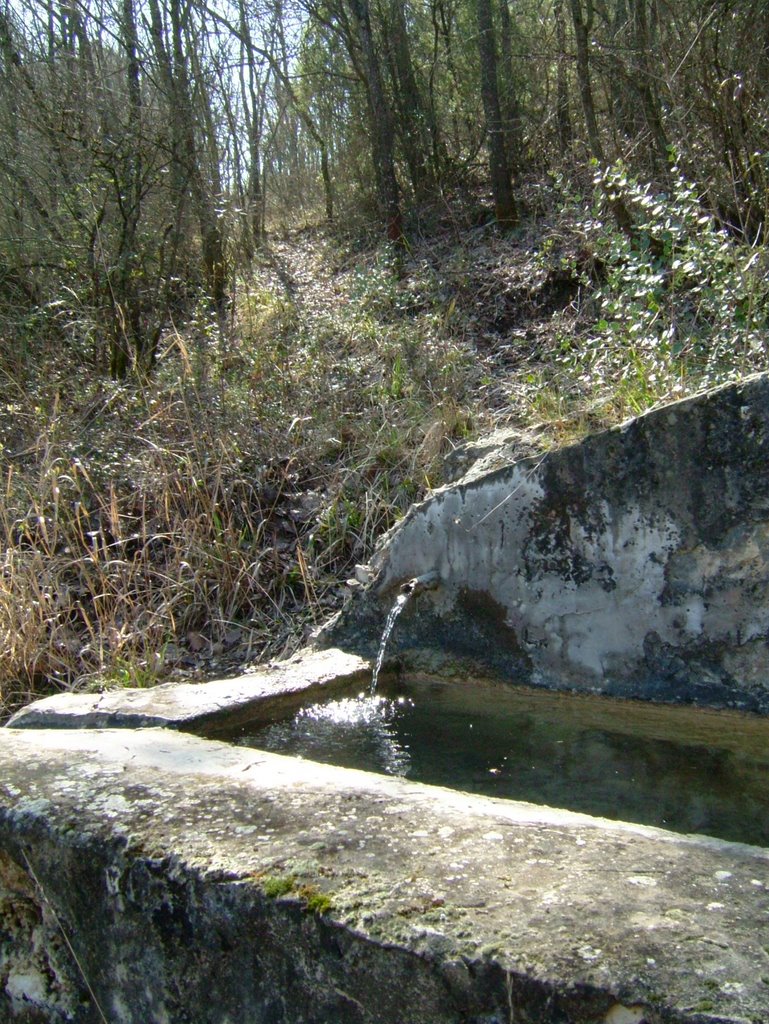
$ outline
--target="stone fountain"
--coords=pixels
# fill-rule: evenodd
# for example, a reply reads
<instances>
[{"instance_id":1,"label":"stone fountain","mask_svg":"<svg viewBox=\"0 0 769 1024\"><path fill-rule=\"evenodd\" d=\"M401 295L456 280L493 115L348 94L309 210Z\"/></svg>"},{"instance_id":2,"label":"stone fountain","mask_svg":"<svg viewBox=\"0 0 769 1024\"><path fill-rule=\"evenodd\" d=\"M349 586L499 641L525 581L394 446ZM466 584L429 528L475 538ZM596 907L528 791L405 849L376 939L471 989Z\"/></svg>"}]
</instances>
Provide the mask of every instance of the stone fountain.
<instances>
[{"instance_id":1,"label":"stone fountain","mask_svg":"<svg viewBox=\"0 0 769 1024\"><path fill-rule=\"evenodd\" d=\"M0 744L0 1019L9 1021L327 1024L499 1024L522 1020L547 1024L738 1024L769 1022L769 850L512 801L491 799L231 746L215 739L238 722L277 716L322 693L348 692L367 684L388 611L403 584L422 576L432 580L403 607L387 650L393 661L422 672L534 686L767 715L769 696L769 375L663 408L570 447L524 454L514 443L488 447L462 478L429 496L384 540L370 568L370 580L301 656L236 679L98 694L64 694L35 703L14 717Z\"/></svg>"}]
</instances>

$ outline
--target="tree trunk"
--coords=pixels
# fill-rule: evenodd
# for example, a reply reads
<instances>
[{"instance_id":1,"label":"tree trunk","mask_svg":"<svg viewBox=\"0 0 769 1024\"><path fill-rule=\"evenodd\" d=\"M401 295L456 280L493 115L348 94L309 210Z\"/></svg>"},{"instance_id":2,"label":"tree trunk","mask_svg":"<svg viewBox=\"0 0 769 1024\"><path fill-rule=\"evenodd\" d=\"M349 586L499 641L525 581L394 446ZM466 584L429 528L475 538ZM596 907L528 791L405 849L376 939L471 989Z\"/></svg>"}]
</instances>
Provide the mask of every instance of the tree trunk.
<instances>
[{"instance_id":1,"label":"tree trunk","mask_svg":"<svg viewBox=\"0 0 769 1024\"><path fill-rule=\"evenodd\" d=\"M372 153L380 205L384 219L388 239L399 244L403 242L403 230L399 188L395 170L394 145L394 135L391 112L386 98L379 60L375 48L371 26L369 0L351 0L351 7L356 24L366 80L368 107L372 145Z\"/></svg>"},{"instance_id":2,"label":"tree trunk","mask_svg":"<svg viewBox=\"0 0 769 1024\"><path fill-rule=\"evenodd\" d=\"M616 127L623 138L634 140L639 132L639 124L640 102L634 70L620 55L628 53L632 48L632 42L629 36L629 20L626 0L616 0L611 30L612 47L614 52L609 71L609 87L613 114Z\"/></svg>"},{"instance_id":3,"label":"tree trunk","mask_svg":"<svg viewBox=\"0 0 769 1024\"><path fill-rule=\"evenodd\" d=\"M651 59L651 44L647 13L647 0L631 0L634 31L634 42L641 103L645 120L651 139L651 162L657 175L663 178L668 178L668 145L662 124L662 118L658 99L654 88Z\"/></svg>"},{"instance_id":4,"label":"tree trunk","mask_svg":"<svg viewBox=\"0 0 769 1024\"><path fill-rule=\"evenodd\" d=\"M510 171L515 172L521 170L523 153L523 138L521 113L516 92L512 55L512 22L507 0L498 0L498 7L500 18L501 72L500 108L507 160Z\"/></svg>"},{"instance_id":5,"label":"tree trunk","mask_svg":"<svg viewBox=\"0 0 769 1024\"><path fill-rule=\"evenodd\" d=\"M161 92L164 96L170 128L169 188L172 205L171 227L167 237L166 292L170 300L171 282L176 279L188 199L188 177L182 153L182 128L179 115L176 111L176 87L174 69L166 43L163 22L158 0L148 0L151 18L150 23L150 32L159 73Z\"/></svg>"},{"instance_id":6,"label":"tree trunk","mask_svg":"<svg viewBox=\"0 0 769 1024\"><path fill-rule=\"evenodd\" d=\"M174 90L175 106L172 117L177 126L186 178L190 187L199 225L203 269L206 288L214 308L218 311L224 310L226 295L226 273L222 230L215 206L216 198L206 186L195 131L196 120L194 112L187 54L192 48L186 34L186 27L189 20L189 9L183 9L181 0L170 0L174 75ZM203 81L197 83L202 91L202 103L208 103Z\"/></svg>"},{"instance_id":7,"label":"tree trunk","mask_svg":"<svg viewBox=\"0 0 769 1024\"><path fill-rule=\"evenodd\" d=\"M388 32L392 71L398 110L398 124L413 187L418 200L432 192L434 184L428 155L430 151L427 115L415 75L408 35L403 0L391 0L389 7Z\"/></svg>"},{"instance_id":8,"label":"tree trunk","mask_svg":"<svg viewBox=\"0 0 769 1024\"><path fill-rule=\"evenodd\" d=\"M593 18L593 0L586 0L586 15L583 19L582 0L571 0L571 7L574 25L577 54L577 68L583 109L591 151L594 158L601 166L605 163L605 156L598 129L594 106L589 63L589 41ZM634 221L623 199L607 195L606 199L619 229L630 238L634 238Z\"/></svg>"},{"instance_id":9,"label":"tree trunk","mask_svg":"<svg viewBox=\"0 0 769 1024\"><path fill-rule=\"evenodd\" d=\"M162 16L157 0L148 0L151 14L151 34L169 109L171 132L171 188L175 203L172 237L172 256L179 251L188 191L191 195L199 226L203 273L206 289L214 307L221 312L226 302L226 271L223 236L213 197L204 181L195 134L195 119L189 78L188 57L188 41L185 35L190 10L182 7L182 0L169 0L171 28L170 53L165 41Z\"/></svg>"},{"instance_id":10,"label":"tree trunk","mask_svg":"<svg viewBox=\"0 0 769 1024\"><path fill-rule=\"evenodd\" d=\"M497 79L496 48L490 0L476 0L476 10L479 40L481 89L488 139L489 167L497 224L504 229L514 228L518 220L511 182L511 177L506 157Z\"/></svg>"},{"instance_id":11,"label":"tree trunk","mask_svg":"<svg viewBox=\"0 0 769 1024\"><path fill-rule=\"evenodd\" d=\"M570 113L566 60L566 29L563 6L563 0L555 0L553 10L555 22L558 55L557 59L556 106L559 151L562 158L566 155L571 146L573 134Z\"/></svg>"},{"instance_id":12,"label":"tree trunk","mask_svg":"<svg viewBox=\"0 0 769 1024\"><path fill-rule=\"evenodd\" d=\"M431 0L431 14L434 37L434 43L433 70L437 60L438 42L442 39L448 73L453 91L459 96L462 89L454 55L452 32L452 17L451 12L447 10L445 0ZM460 156L462 145L462 134L459 114L456 107L452 107L451 116L451 134L453 146L452 156L456 159ZM437 118L436 111L434 73L431 69L430 94L433 117ZM465 125L469 129L469 124Z\"/></svg>"},{"instance_id":13,"label":"tree trunk","mask_svg":"<svg viewBox=\"0 0 769 1024\"><path fill-rule=\"evenodd\" d=\"M138 290L137 231L141 215L142 193L142 144L141 133L142 111L140 72L137 50L137 30L133 0L121 0L122 40L126 61L126 81L128 100L128 126L129 143L123 163L122 181L118 182L118 207L121 218L121 229L116 273L112 287L112 298L119 308L115 310L110 360L110 371L113 378L119 379L125 377L130 366L131 349L138 364L146 357L150 365L154 360L154 353L145 353L149 325L144 322Z\"/></svg>"},{"instance_id":14,"label":"tree trunk","mask_svg":"<svg viewBox=\"0 0 769 1024\"><path fill-rule=\"evenodd\" d=\"M593 9L592 0L586 0L587 12L583 17L582 0L570 0L575 36L578 80L583 111L591 154L602 165L605 161L604 152L597 124L590 73L589 50L589 40L593 19Z\"/></svg>"}]
</instances>

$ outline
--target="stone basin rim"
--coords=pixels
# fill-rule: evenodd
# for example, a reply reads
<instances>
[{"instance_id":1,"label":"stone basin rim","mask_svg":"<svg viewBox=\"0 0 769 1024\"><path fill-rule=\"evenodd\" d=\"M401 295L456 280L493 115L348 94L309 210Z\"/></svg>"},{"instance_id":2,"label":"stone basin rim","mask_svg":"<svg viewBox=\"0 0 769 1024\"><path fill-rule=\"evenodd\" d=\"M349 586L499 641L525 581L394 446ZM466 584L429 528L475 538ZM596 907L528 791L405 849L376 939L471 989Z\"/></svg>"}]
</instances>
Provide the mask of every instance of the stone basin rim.
<instances>
[{"instance_id":1,"label":"stone basin rim","mask_svg":"<svg viewBox=\"0 0 769 1024\"><path fill-rule=\"evenodd\" d=\"M370 679L372 661L340 650L308 648L283 661L270 662L266 667L241 676L198 683L172 682L153 689L120 689L98 694L63 693L34 702L16 714L4 727L15 731L56 732L78 731L119 736L132 731L153 736L176 732L187 733L234 751L239 749L222 736L243 726L277 720L312 702L357 692L360 685ZM357 769L349 769L253 748L252 759L278 757L287 763L313 764L321 774L328 769L366 777L373 786L380 780L396 779L403 784L460 796L466 801L491 801L496 805L556 812L584 825L610 830L620 827L662 839L685 840L719 849L724 846L769 856L769 848L696 833L687 833L523 800L483 795ZM502 678L473 676L466 684L468 688L479 683L488 689L525 690L532 695L568 696L578 700L679 709L692 705L526 685L517 686ZM706 706L700 710L709 715L765 720L767 716L750 711ZM407 674L427 687L444 682L442 677L417 670ZM54 747L65 747L68 741L51 739ZM158 709L152 712L153 697L157 697ZM545 823L534 816L530 823ZM336 675L329 666L340 667Z\"/></svg>"},{"instance_id":2,"label":"stone basin rim","mask_svg":"<svg viewBox=\"0 0 769 1024\"><path fill-rule=\"evenodd\" d=\"M51 899L68 900L55 872L84 870L92 848L110 865L99 915L115 914L114 893L134 907L140 878L150 869L155 893L166 874L177 904L185 877L199 894L192 901L217 900L227 884L237 886L230 897L250 920L252 896L272 877L297 876L296 892L257 904L273 923L299 914L305 938L317 929L302 908L302 886L320 886L333 902L324 919L348 942L374 943L372 956L413 955L433 977L474 964L498 965L500 986L508 976L528 990L601 1007L567 1017L576 1024L612 1024L614 1006L640 1006L648 1024L760 1021L765 994L756 970L762 915L769 912L769 851L540 806L485 797L242 748L168 729L116 730L24 730L10 730L0 754L0 857L26 849ZM361 1015L360 1021L504 1021L506 1016ZM704 964L723 984L712 995L715 1017L696 1012L704 991L692 964ZM275 810L282 823L269 841L256 839ZM663 928L632 923L637 915L658 916ZM377 855L367 862L358 851L360 843L371 844ZM153 942L157 916L150 905L146 922ZM325 965L329 939L320 938L317 955ZM455 858L472 864L472 870L451 868ZM126 923L119 917L118 933L124 942ZM10 803L4 793L10 785L17 793ZM654 1008L664 992L664 1013Z\"/></svg>"}]
</instances>

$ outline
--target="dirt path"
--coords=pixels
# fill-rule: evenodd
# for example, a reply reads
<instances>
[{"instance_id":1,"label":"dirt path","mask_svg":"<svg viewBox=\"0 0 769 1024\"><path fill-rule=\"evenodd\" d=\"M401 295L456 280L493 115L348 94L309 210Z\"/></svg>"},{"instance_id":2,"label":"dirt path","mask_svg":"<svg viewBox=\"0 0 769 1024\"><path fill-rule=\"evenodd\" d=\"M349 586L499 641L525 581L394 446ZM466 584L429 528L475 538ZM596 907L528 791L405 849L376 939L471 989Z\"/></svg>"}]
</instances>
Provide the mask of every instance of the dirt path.
<instances>
[{"instance_id":1,"label":"dirt path","mask_svg":"<svg viewBox=\"0 0 769 1024\"><path fill-rule=\"evenodd\" d=\"M563 338L576 334L582 327L580 281L572 260L566 258L567 241L549 242L546 235L502 237L488 227L440 233L416 242L403 262L400 275L381 287L390 289L391 309L383 299L378 312L387 327L399 318L405 326L412 322L416 338L429 318L429 335L445 348L448 359L461 359L473 364L473 405L485 408L494 419L523 421L530 413L530 386L558 376L557 354ZM302 231L272 240L263 264L266 275L295 308L301 326L312 331L324 326L331 328L360 300L368 278L372 291L382 274L382 251L354 249L320 229ZM362 299L374 307L378 306L376 294Z\"/></svg>"}]
</instances>

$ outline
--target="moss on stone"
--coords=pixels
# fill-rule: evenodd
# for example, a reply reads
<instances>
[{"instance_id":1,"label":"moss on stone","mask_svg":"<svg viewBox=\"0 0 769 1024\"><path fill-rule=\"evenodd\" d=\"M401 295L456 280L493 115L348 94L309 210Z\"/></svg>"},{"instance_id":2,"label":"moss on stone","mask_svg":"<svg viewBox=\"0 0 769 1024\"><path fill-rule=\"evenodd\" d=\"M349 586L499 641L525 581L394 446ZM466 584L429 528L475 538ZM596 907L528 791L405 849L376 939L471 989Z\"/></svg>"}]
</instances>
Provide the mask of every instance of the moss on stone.
<instances>
[{"instance_id":1,"label":"moss on stone","mask_svg":"<svg viewBox=\"0 0 769 1024\"><path fill-rule=\"evenodd\" d=\"M296 883L296 879L294 875L289 875L285 876L270 876L264 879L262 883L264 894L270 898L277 898L281 896L286 895L294 889Z\"/></svg>"}]
</instances>

